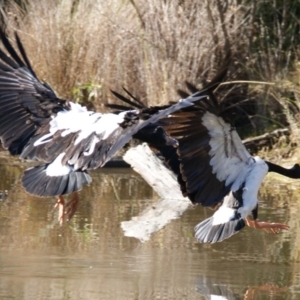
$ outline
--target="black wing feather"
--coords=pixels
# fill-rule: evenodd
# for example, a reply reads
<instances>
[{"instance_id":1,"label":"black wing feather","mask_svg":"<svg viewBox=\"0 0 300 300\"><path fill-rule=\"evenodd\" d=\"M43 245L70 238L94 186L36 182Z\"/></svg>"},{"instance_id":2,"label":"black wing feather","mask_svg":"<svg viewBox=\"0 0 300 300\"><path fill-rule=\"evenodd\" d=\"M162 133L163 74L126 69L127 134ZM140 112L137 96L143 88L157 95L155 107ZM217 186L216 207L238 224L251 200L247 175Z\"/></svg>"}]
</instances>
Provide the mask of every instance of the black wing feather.
<instances>
[{"instance_id":1,"label":"black wing feather","mask_svg":"<svg viewBox=\"0 0 300 300\"><path fill-rule=\"evenodd\" d=\"M15 32L15 37L19 51L20 51L21 55L25 62L24 66L26 66L33 76L37 78L37 77L31 66L30 61L29 61L24 48L18 35ZM12 49L13 51L13 48Z\"/></svg>"},{"instance_id":2,"label":"black wing feather","mask_svg":"<svg viewBox=\"0 0 300 300\"><path fill-rule=\"evenodd\" d=\"M91 182L91 178L86 172L78 171L73 171L66 175L60 176L48 176L46 172L48 164L46 164L27 169L24 173L22 180L23 185L28 193L42 197L56 196L70 193L78 190L82 188L82 186Z\"/></svg>"},{"instance_id":3,"label":"black wing feather","mask_svg":"<svg viewBox=\"0 0 300 300\"><path fill-rule=\"evenodd\" d=\"M154 124L150 124L137 132L133 137L148 143L150 147L155 148L163 157L166 163L173 172L177 175L177 179L184 196L188 195L191 200L196 204L195 196L200 188L204 185L202 182L196 184L199 178L195 177L195 184L193 179L187 176L181 171L185 169L184 164L189 165L189 157L191 157L191 166L193 171L203 173L203 169L208 166L211 171L209 164L203 165L202 161L198 163L193 157L194 152L204 152L208 157L209 141L209 137L204 129L200 130L198 125L199 121L195 119L194 109L191 107L183 110L165 119L161 120ZM176 148L177 144L176 140L180 137L187 144L192 146L192 151L190 148L182 147L182 151L187 153L185 161L178 157L182 155ZM112 91L117 98L134 108L139 106L134 102L137 98L124 89L133 100L128 99L116 92ZM202 113L205 109L215 110L214 103L204 98L201 102ZM213 82L203 89L203 94L210 93L220 83L214 80ZM214 205L216 201L222 201L214 195L208 198L206 204L209 206ZM195 123L198 128L188 135L186 135L186 126L193 126ZM189 90L201 93L193 84L185 82ZM108 104L107 107L122 109L124 106L116 106ZM189 94L182 92L181 95L185 99ZM195 146L193 145L195 140L199 143ZM191 185L196 188L192 189L188 186ZM171 131L172 138L168 135ZM207 190L204 195L208 195ZM124 110L129 109L125 106ZM200 109L197 106L197 111ZM225 192L220 195L225 195ZM203 150L205 146L206 151Z\"/></svg>"},{"instance_id":4,"label":"black wing feather","mask_svg":"<svg viewBox=\"0 0 300 300\"><path fill-rule=\"evenodd\" d=\"M51 121L51 116L62 110L68 110L69 106L64 100L58 99L52 89L47 85L39 81L31 66L19 37L16 33L16 43L20 56L16 51L1 28L0 29L0 37L3 45L9 56L4 51L0 49L0 125L0 138L4 147L9 150L12 155L20 155L24 149L30 142L31 139L40 128L47 125Z\"/></svg>"}]
</instances>

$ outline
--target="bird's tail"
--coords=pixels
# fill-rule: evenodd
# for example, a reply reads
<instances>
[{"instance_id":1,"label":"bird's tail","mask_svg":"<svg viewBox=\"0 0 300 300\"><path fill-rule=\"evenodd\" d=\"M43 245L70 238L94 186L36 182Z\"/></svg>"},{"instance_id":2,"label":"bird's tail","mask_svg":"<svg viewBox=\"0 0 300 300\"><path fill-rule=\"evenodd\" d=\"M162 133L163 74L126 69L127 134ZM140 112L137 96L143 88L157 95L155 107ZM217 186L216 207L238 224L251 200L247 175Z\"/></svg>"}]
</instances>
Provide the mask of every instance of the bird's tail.
<instances>
[{"instance_id":1,"label":"bird's tail","mask_svg":"<svg viewBox=\"0 0 300 300\"><path fill-rule=\"evenodd\" d=\"M243 218L238 218L228 222L214 225L213 222L213 216L207 219L206 219L197 225L194 230L195 230L195 236L197 240L201 243L213 243L220 242L230 237L238 232L245 226L245 222Z\"/></svg>"},{"instance_id":2,"label":"bird's tail","mask_svg":"<svg viewBox=\"0 0 300 300\"><path fill-rule=\"evenodd\" d=\"M26 170L23 175L22 180L23 185L27 192L33 195L44 197L56 196L70 193L81 189L83 185L87 184L91 182L91 178L88 173L79 170L75 171L71 169L63 174L57 174L57 175L49 173L49 166L52 164L44 164Z\"/></svg>"}]
</instances>

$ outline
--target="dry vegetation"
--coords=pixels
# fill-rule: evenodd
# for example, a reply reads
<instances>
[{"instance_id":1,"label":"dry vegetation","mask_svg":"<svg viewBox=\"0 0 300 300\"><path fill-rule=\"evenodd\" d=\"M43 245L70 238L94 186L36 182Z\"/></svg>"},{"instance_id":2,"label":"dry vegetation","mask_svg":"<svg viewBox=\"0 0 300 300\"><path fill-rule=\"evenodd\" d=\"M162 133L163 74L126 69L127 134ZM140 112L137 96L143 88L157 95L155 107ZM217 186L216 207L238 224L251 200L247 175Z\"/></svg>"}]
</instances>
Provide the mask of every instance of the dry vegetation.
<instances>
[{"instance_id":1,"label":"dry vegetation","mask_svg":"<svg viewBox=\"0 0 300 300\"><path fill-rule=\"evenodd\" d=\"M227 80L257 80L267 82L275 82L275 86L254 84L238 84L224 86L219 94L228 107L240 103L235 109L238 126L254 129L258 133L280 127L291 125L295 133L295 141L299 140L297 117L300 105L299 77L300 71L298 60L300 35L299 28L300 6L298 0L270 1L230 0L225 1L159 0L148 1L122 0L103 1L99 0L72 0L50 1L42 0L22 1L7 1L3 13L8 32L16 31L20 34L30 59L39 76L50 84L62 98L70 98L90 104L99 110L103 104L114 101L110 92L110 88L120 91L122 86L127 87L133 94L148 100L149 104L162 104L178 98L176 90L183 87L185 79L199 86L217 72L230 48L232 59Z\"/></svg>"}]
</instances>

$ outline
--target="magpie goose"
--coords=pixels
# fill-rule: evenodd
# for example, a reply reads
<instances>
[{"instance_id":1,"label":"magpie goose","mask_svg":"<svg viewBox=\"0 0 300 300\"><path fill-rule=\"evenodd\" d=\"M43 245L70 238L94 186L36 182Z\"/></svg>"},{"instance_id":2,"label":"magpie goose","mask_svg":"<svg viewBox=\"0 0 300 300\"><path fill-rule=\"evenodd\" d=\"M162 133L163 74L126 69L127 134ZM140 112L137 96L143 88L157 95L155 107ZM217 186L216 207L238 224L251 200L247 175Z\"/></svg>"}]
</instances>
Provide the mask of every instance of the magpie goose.
<instances>
[{"instance_id":1,"label":"magpie goose","mask_svg":"<svg viewBox=\"0 0 300 300\"><path fill-rule=\"evenodd\" d=\"M212 91L217 84L204 88L208 96L193 106L174 113L167 118L161 119L155 124L151 124L151 128L146 126L133 136L149 143L151 147L158 149L172 170L177 174L179 183L184 196L188 196L193 204L201 204L206 207L218 208L214 215L200 223L195 228L196 237L199 242L208 243L220 242L236 233L245 226L263 229L268 232L277 233L281 230L290 228L286 225L279 223L258 222L258 203L257 194L262 181L268 172L275 172L291 178L300 178L300 166L296 163L292 168L287 169L257 157L252 157L243 144L226 110L222 109ZM128 104L135 107L141 107L142 103L125 90L134 100L130 100L119 94L114 92L117 97ZM155 140L159 140L155 135L159 135L161 140L165 140L165 145L157 144ZM120 105L113 108L128 109L124 106ZM252 215L253 220L248 216Z\"/></svg>"},{"instance_id":2,"label":"magpie goose","mask_svg":"<svg viewBox=\"0 0 300 300\"><path fill-rule=\"evenodd\" d=\"M4 32L0 29L0 36L3 46L3 50L0 49L0 137L3 147L13 155L17 155L23 159L37 161L37 166L28 169L23 173L22 182L24 187L28 193L42 197L58 196L59 220L70 219L75 212L79 200L77 191L92 181L87 171L101 167L122 147L126 144L135 133L145 126L155 122L173 112L192 105L204 97L202 92L193 95L174 104L158 107L136 109L115 114L111 113L103 114L88 110L84 107L78 104L58 98L48 84L39 80L32 68L19 37L15 33L16 50ZM70 202L66 205L62 195L72 193Z\"/></svg>"},{"instance_id":3,"label":"magpie goose","mask_svg":"<svg viewBox=\"0 0 300 300\"><path fill-rule=\"evenodd\" d=\"M243 144L231 120L230 116L226 114L226 110L222 110L215 96L212 92L209 97L205 98L194 107L179 114L175 113L167 119L167 124L164 128L168 134L178 142L178 153L180 161L180 170L186 186L187 194L193 203L199 203L205 206L214 208L218 207L217 211L209 218L198 224L195 228L195 236L199 242L208 243L220 242L236 233L246 225L250 227L263 229L268 232L276 233L284 229L289 229L287 225L279 223L258 222L258 201L257 197L259 188L264 178L268 172L275 172L291 178L300 178L300 166L296 163L292 168L287 169L257 157L251 156ZM253 220L248 216L252 215Z\"/></svg>"}]
</instances>

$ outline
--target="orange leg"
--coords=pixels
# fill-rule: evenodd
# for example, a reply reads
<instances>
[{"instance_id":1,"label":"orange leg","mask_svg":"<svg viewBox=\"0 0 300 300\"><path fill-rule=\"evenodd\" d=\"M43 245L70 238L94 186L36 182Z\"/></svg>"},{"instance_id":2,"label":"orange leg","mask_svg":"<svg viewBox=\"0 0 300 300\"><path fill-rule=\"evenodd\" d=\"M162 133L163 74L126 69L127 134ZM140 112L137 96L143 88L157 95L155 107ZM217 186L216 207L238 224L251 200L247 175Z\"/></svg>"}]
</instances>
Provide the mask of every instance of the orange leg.
<instances>
[{"instance_id":1,"label":"orange leg","mask_svg":"<svg viewBox=\"0 0 300 300\"><path fill-rule=\"evenodd\" d=\"M66 203L62 195L60 195L58 196L58 200L55 205L54 207L55 209L58 208L58 220L61 226L65 221L69 221L74 215L78 207L79 199L79 197L78 192L73 192L72 195L71 200Z\"/></svg>"},{"instance_id":2,"label":"orange leg","mask_svg":"<svg viewBox=\"0 0 300 300\"><path fill-rule=\"evenodd\" d=\"M289 229L289 226L285 224L281 223L260 222L257 221L259 220L251 220L248 216L245 220L247 225L248 226L252 228L261 229L262 229L268 233L278 233L282 230L286 230Z\"/></svg>"},{"instance_id":3,"label":"orange leg","mask_svg":"<svg viewBox=\"0 0 300 300\"><path fill-rule=\"evenodd\" d=\"M65 203L64 199L62 195L60 195L59 194L58 199L54 207L54 209L58 208L58 220L61 226L64 221L65 207Z\"/></svg>"},{"instance_id":4,"label":"orange leg","mask_svg":"<svg viewBox=\"0 0 300 300\"><path fill-rule=\"evenodd\" d=\"M65 211L66 221L70 221L74 215L77 210L79 202L79 195L77 191L73 192L71 196L71 200L69 200L65 207Z\"/></svg>"}]
</instances>

